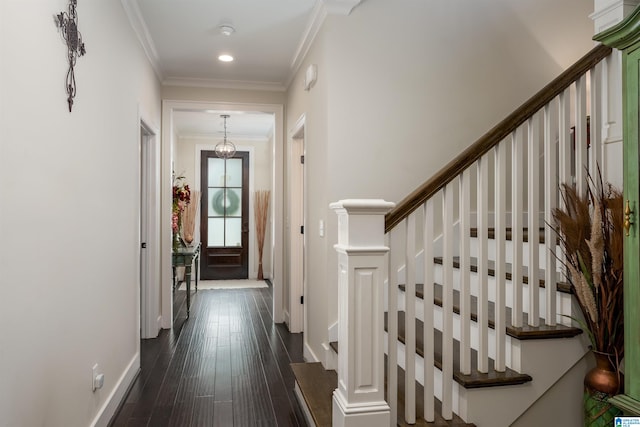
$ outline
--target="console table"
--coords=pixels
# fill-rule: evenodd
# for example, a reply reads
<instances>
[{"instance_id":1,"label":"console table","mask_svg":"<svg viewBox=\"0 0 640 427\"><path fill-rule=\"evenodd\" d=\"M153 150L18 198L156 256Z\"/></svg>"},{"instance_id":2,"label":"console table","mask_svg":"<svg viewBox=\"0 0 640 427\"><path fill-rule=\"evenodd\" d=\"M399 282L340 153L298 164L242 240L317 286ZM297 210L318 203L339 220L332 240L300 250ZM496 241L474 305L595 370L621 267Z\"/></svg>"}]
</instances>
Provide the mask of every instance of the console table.
<instances>
[{"instance_id":1,"label":"console table","mask_svg":"<svg viewBox=\"0 0 640 427\"><path fill-rule=\"evenodd\" d=\"M198 280L199 262L200 248L201 246L199 242L197 245L175 248L172 251L173 290L175 293L176 285L176 271L177 267L184 267L185 269L186 295L187 313L187 317L189 317L190 311L190 288L192 264L195 262L195 290L197 293Z\"/></svg>"}]
</instances>

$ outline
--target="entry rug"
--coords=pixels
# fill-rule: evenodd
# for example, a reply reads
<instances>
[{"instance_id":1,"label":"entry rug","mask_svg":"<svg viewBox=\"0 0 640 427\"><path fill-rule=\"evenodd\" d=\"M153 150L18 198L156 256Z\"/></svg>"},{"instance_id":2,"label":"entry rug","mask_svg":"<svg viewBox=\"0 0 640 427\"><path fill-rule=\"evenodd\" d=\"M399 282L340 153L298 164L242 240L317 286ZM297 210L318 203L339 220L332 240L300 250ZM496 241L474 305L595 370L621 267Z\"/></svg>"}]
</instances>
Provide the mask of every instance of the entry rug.
<instances>
[{"instance_id":1,"label":"entry rug","mask_svg":"<svg viewBox=\"0 0 640 427\"><path fill-rule=\"evenodd\" d=\"M221 289L233 289L256 288L267 288L268 286L265 281L261 280L198 280L198 290ZM194 287L194 282L192 278L192 290Z\"/></svg>"}]
</instances>

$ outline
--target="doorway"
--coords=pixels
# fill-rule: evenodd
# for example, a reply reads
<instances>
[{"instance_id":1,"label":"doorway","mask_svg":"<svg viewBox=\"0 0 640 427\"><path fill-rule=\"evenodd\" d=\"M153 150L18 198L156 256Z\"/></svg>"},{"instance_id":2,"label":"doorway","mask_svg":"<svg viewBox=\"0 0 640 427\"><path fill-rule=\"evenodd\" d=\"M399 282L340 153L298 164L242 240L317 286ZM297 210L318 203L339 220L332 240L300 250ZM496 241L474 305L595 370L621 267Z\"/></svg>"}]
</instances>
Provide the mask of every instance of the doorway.
<instances>
[{"instance_id":1,"label":"doorway","mask_svg":"<svg viewBox=\"0 0 640 427\"><path fill-rule=\"evenodd\" d=\"M139 261L140 330L140 337L144 339L157 337L160 329L160 289L158 277L158 270L160 255L158 241L158 232L160 205L158 196L159 190L159 149L156 138L157 132L151 127L141 120L140 125L140 143L139 211L139 245L140 250Z\"/></svg>"},{"instance_id":2,"label":"doorway","mask_svg":"<svg viewBox=\"0 0 640 427\"><path fill-rule=\"evenodd\" d=\"M222 113L233 114L261 113L269 116L272 121L272 135L267 142L271 155L271 174L266 178L270 183L272 195L269 211L271 221L268 225L268 243L264 246L270 248L271 252L265 259L270 259L272 267L270 278L273 288L273 303L272 310L275 323L284 322L284 270L286 263L284 257L284 240L285 236L284 225L284 160L285 156L284 143L284 109L282 104L262 104L164 100L162 110L162 160L161 179L162 187L159 192L164 195L160 211L162 215L161 220L162 245L161 252L160 278L162 293L162 328L171 328L173 315L171 268L171 193L172 171L182 172L181 166L172 164L181 148L177 141L178 132L175 117L184 112L192 112L202 114L209 114L209 122ZM216 144L194 134L195 150L213 150ZM192 154L196 169L193 176L200 177L200 158L199 154ZM215 139L217 143L221 138L220 131ZM200 179L190 181L199 185ZM242 146L236 145L240 151L245 151Z\"/></svg>"},{"instance_id":3,"label":"doorway","mask_svg":"<svg viewBox=\"0 0 640 427\"><path fill-rule=\"evenodd\" d=\"M305 174L304 169L305 141L305 119L303 115L290 133L289 146L289 157L290 173L288 180L290 198L289 203L289 261L288 306L289 318L287 322L291 333L304 332L304 300L305 278L305 197Z\"/></svg>"},{"instance_id":4,"label":"doorway","mask_svg":"<svg viewBox=\"0 0 640 427\"><path fill-rule=\"evenodd\" d=\"M248 279L249 241L249 152L236 152L232 158L226 159L219 158L214 151L201 151L201 209L200 231L202 245L200 267L200 277L204 280L235 279Z\"/></svg>"}]
</instances>

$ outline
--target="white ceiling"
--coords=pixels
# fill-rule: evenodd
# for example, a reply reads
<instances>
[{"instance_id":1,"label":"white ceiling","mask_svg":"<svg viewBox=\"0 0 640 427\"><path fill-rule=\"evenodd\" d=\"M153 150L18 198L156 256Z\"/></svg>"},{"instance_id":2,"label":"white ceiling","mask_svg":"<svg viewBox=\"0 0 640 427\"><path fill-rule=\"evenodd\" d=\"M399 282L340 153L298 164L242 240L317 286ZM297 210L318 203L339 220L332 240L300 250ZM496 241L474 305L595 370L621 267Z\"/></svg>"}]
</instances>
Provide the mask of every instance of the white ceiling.
<instances>
[{"instance_id":1,"label":"white ceiling","mask_svg":"<svg viewBox=\"0 0 640 427\"><path fill-rule=\"evenodd\" d=\"M153 66L163 84L284 91L292 78L304 47L305 39L310 36L309 29L313 22L316 0L123 0L123 4ZM198 111L180 111L173 114L174 129L179 136L211 136L223 138L223 120L219 117L223 112L232 116L227 120L228 138L269 138L273 131L274 117L270 114L248 112ZM222 35L219 28L222 24L234 26L236 32L229 36ZM219 62L217 58L222 53L231 54L236 59L230 63Z\"/></svg>"},{"instance_id":2,"label":"white ceiling","mask_svg":"<svg viewBox=\"0 0 640 427\"><path fill-rule=\"evenodd\" d=\"M316 0L125 0L129 7L136 11L141 29L138 33L145 33L146 43L161 78L165 83L194 84L213 86L253 85L283 91L294 72L294 62L310 22ZM231 25L237 30L231 36L223 36L218 29L222 24ZM235 57L235 61L228 63L219 62L217 58L221 53L228 53Z\"/></svg>"},{"instance_id":3,"label":"white ceiling","mask_svg":"<svg viewBox=\"0 0 640 427\"><path fill-rule=\"evenodd\" d=\"M323 18L328 14L348 15L362 0L121 0L126 13L154 69L163 85L188 86L285 91L297 70ZM219 116L222 112L183 111L174 113L174 128L180 136L222 135L223 125ZM273 133L274 119L272 114L233 111L228 121L229 137L268 138ZM232 25L236 30L231 36L225 36L220 31L220 25ZM216 58L222 53L231 55L236 59L230 63L222 63Z\"/></svg>"},{"instance_id":4,"label":"white ceiling","mask_svg":"<svg viewBox=\"0 0 640 427\"><path fill-rule=\"evenodd\" d=\"M224 135L224 123L221 114L227 114L231 116L227 119L227 138L233 142L239 139L251 139L266 140L273 134L274 118L272 114L256 112L220 111L219 110L193 111L173 111L174 129L177 134L182 137L213 137L222 140Z\"/></svg>"}]
</instances>

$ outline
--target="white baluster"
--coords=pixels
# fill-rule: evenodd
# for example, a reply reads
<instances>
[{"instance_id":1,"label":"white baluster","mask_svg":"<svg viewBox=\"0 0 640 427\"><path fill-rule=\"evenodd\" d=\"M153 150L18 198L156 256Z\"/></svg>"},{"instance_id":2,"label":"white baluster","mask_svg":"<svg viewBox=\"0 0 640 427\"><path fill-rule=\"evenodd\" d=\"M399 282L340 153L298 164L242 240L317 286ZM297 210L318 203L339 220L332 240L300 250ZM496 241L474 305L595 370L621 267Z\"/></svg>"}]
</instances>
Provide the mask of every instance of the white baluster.
<instances>
[{"instance_id":1,"label":"white baluster","mask_svg":"<svg viewBox=\"0 0 640 427\"><path fill-rule=\"evenodd\" d=\"M559 151L558 149L559 157L558 161L559 167L559 184L563 184L572 185L571 168L572 150L571 145L571 113L570 109L571 99L570 88L567 88L564 92L559 95ZM561 198L559 201L562 207L564 202Z\"/></svg>"},{"instance_id":2,"label":"white baluster","mask_svg":"<svg viewBox=\"0 0 640 427\"><path fill-rule=\"evenodd\" d=\"M477 320L479 335L479 339L477 353L477 367L479 371L484 373L488 372L488 302L489 298L488 289L488 242L488 212L490 208L488 201L488 174L489 166L488 157L484 156L477 161L477 171L478 175L477 184L477 226L478 230L477 237L478 250L477 265L478 295L477 299L478 305L478 313Z\"/></svg>"},{"instance_id":3,"label":"white baluster","mask_svg":"<svg viewBox=\"0 0 640 427\"><path fill-rule=\"evenodd\" d=\"M579 195L586 195L587 187L586 173L588 166L587 152L586 117L586 102L587 98L586 83L587 78L584 74L576 82L576 98L575 121L575 153L576 175L576 187Z\"/></svg>"},{"instance_id":4,"label":"white baluster","mask_svg":"<svg viewBox=\"0 0 640 427\"><path fill-rule=\"evenodd\" d=\"M403 226L398 226L388 233L389 244L390 250L388 258L388 303L387 326L387 392L388 400L391 410L391 414L390 418L391 426L396 426L398 417L398 292L399 288L398 269L401 263L404 258L402 248L401 241Z\"/></svg>"},{"instance_id":5,"label":"white baluster","mask_svg":"<svg viewBox=\"0 0 640 427\"><path fill-rule=\"evenodd\" d=\"M602 165L602 136L601 132L602 126L602 111L603 95L602 91L603 73L604 62L600 62L595 67L590 70L590 127L589 162L589 169L591 176L596 177L599 165Z\"/></svg>"},{"instance_id":6,"label":"white baluster","mask_svg":"<svg viewBox=\"0 0 640 427\"><path fill-rule=\"evenodd\" d=\"M416 330L415 297L416 286L415 275L415 258L416 252L415 248L416 226L416 221L415 214L411 214L406 220L406 227L405 240L406 244L405 259L405 412L405 421L409 424L414 424L416 419L416 382L415 371L416 349Z\"/></svg>"},{"instance_id":7,"label":"white baluster","mask_svg":"<svg viewBox=\"0 0 640 427\"><path fill-rule=\"evenodd\" d=\"M468 375L471 373L471 335L470 331L471 321L471 314L470 303L471 299L470 282L470 221L469 212L471 212L470 199L470 173L468 168L461 175L459 182L460 184L459 193L460 237L460 267L459 271L460 277L460 323L461 327L460 336L460 368L463 374Z\"/></svg>"},{"instance_id":8,"label":"white baluster","mask_svg":"<svg viewBox=\"0 0 640 427\"><path fill-rule=\"evenodd\" d=\"M453 415L453 393L452 389L453 383L453 292L454 285L453 280L453 243L454 235L453 226L454 210L453 206L455 185L453 181L447 185L443 191L443 281L442 288L443 296L442 305L443 317L442 342L442 417L448 420L452 419Z\"/></svg>"},{"instance_id":9,"label":"white baluster","mask_svg":"<svg viewBox=\"0 0 640 427\"><path fill-rule=\"evenodd\" d=\"M506 282L506 256L505 252L506 228L505 220L507 215L506 210L506 190L507 166L506 153L507 149L505 141L501 141L494 149L495 161L494 184L494 203L495 233L494 237L495 251L495 286L496 286L494 307L495 350L495 371L504 372L506 368L505 352L506 328Z\"/></svg>"},{"instance_id":10,"label":"white baluster","mask_svg":"<svg viewBox=\"0 0 640 427\"><path fill-rule=\"evenodd\" d=\"M539 251L536 249L539 243L540 181L540 144L539 113L536 113L533 117L528 120L528 139L527 143L528 149L527 157L528 165L528 201L527 205L528 217L528 242L529 246L528 279L529 297L528 324L532 326L539 326L540 313L539 306Z\"/></svg>"},{"instance_id":11,"label":"white baluster","mask_svg":"<svg viewBox=\"0 0 640 427\"><path fill-rule=\"evenodd\" d=\"M424 293L423 300L424 322L423 334L424 350L424 417L426 421L431 422L435 421L434 384L434 377L433 373L434 367L434 295L434 252L433 247L435 238L434 233L434 207L433 199L428 199L424 205L424 226L423 230L424 264Z\"/></svg>"},{"instance_id":12,"label":"white baluster","mask_svg":"<svg viewBox=\"0 0 640 427\"><path fill-rule=\"evenodd\" d=\"M524 151L524 125L520 125L512 134L512 166L511 170L512 184L512 192L511 196L512 200L512 274L512 325L516 327L521 327L523 323L523 232L524 223L523 225L524 175L523 155Z\"/></svg>"},{"instance_id":13,"label":"white baluster","mask_svg":"<svg viewBox=\"0 0 640 427\"><path fill-rule=\"evenodd\" d=\"M390 407L384 399L384 345L383 300L384 263L388 249L384 244L384 216L395 204L379 200L343 200L331 205L338 215L338 242L335 246L338 253L338 314L340 351L338 355L338 387L333 394L333 426L343 427L372 426L386 427L390 425Z\"/></svg>"},{"instance_id":14,"label":"white baluster","mask_svg":"<svg viewBox=\"0 0 640 427\"><path fill-rule=\"evenodd\" d=\"M556 234L552 227L553 221L553 211L557 206L558 189L557 176L557 150L558 148L555 142L555 133L558 128L556 108L559 102L558 97L544 107L544 178L545 182L544 193L544 216L546 224L545 229L545 303L546 307L545 320L547 325L555 326L557 321L556 316L556 291L557 287L556 266Z\"/></svg>"}]
</instances>

